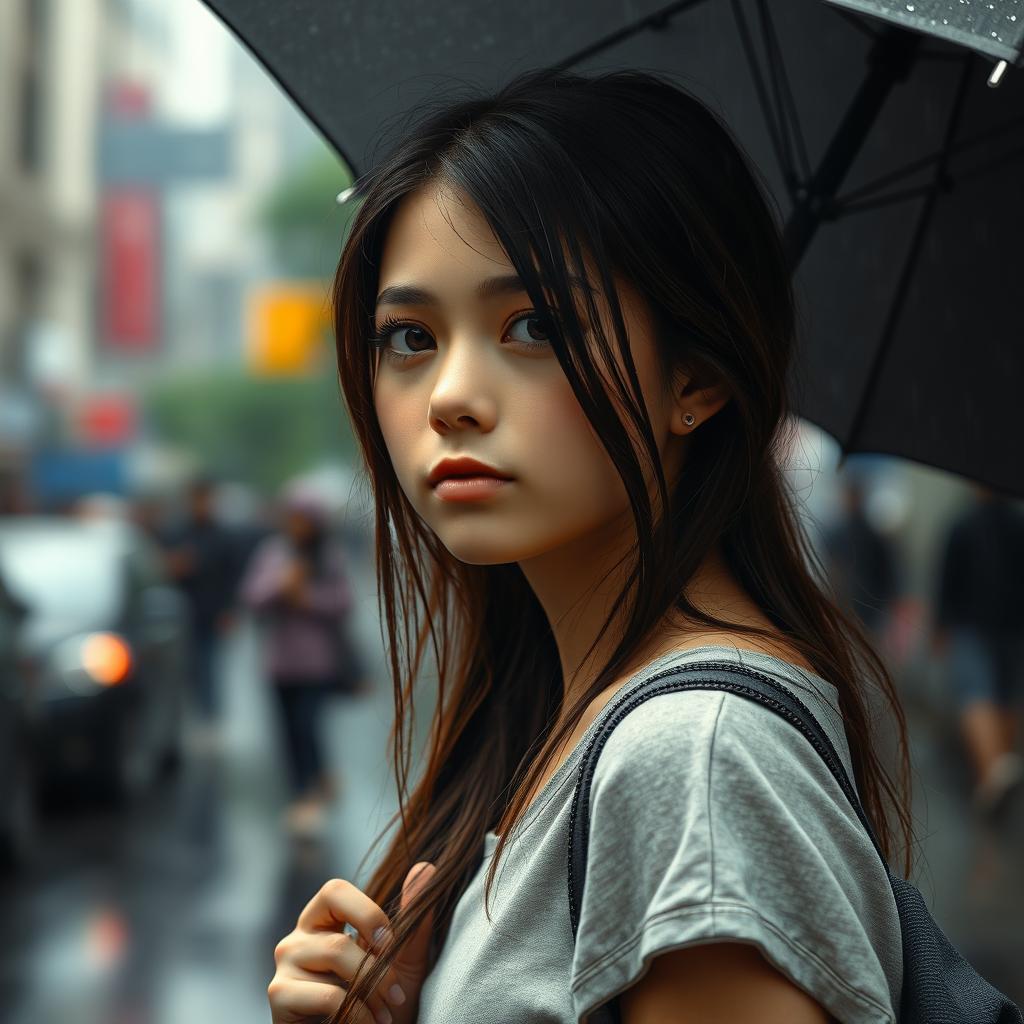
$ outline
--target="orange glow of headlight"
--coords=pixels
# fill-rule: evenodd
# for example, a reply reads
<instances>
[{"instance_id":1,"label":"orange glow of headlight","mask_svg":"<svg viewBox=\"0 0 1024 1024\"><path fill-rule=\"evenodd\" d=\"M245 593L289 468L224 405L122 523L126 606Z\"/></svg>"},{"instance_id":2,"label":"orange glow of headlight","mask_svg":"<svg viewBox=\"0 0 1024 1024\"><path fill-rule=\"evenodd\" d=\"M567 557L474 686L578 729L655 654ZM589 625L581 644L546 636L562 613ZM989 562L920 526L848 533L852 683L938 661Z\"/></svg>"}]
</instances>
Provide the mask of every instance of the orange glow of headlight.
<instances>
[{"instance_id":1,"label":"orange glow of headlight","mask_svg":"<svg viewBox=\"0 0 1024 1024\"><path fill-rule=\"evenodd\" d=\"M82 665L95 682L103 686L114 686L124 681L129 674L132 664L132 657L128 644L121 638L111 633L97 633L89 636L84 642L82 648Z\"/></svg>"}]
</instances>

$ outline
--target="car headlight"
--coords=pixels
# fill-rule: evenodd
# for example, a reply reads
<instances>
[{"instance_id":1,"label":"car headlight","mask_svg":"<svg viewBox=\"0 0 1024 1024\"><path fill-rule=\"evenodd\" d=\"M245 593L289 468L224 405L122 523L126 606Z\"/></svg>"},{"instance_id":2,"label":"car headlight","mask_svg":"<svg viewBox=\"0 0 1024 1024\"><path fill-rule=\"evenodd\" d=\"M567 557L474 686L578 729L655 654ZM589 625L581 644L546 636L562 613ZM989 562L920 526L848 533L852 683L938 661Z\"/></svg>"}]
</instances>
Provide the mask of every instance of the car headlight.
<instances>
[{"instance_id":1,"label":"car headlight","mask_svg":"<svg viewBox=\"0 0 1024 1024\"><path fill-rule=\"evenodd\" d=\"M96 632L66 640L54 650L52 664L56 674L65 687L74 694L87 695L119 685L129 677L133 666L133 658L130 646L124 638L116 634L107 632Z\"/></svg>"}]
</instances>

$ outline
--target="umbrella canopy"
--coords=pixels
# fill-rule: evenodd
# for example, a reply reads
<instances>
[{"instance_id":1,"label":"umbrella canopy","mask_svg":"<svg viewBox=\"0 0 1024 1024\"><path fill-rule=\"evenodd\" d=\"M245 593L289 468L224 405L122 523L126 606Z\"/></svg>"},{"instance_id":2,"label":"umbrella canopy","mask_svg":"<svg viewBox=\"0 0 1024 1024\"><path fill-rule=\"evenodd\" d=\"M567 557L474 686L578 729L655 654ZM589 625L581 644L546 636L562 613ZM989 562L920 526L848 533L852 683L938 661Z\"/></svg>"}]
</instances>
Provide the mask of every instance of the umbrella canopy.
<instances>
[{"instance_id":1,"label":"umbrella canopy","mask_svg":"<svg viewBox=\"0 0 1024 1024\"><path fill-rule=\"evenodd\" d=\"M1024 44L1024 3L1018 0L1008 2L960 3L939 0L825 0L830 3L869 15L924 34L947 40L1010 63L1020 63Z\"/></svg>"},{"instance_id":2,"label":"umbrella canopy","mask_svg":"<svg viewBox=\"0 0 1024 1024\"><path fill-rule=\"evenodd\" d=\"M1024 461L1016 451L1024 436L1016 406L1024 379L1020 240L1024 233L1024 77L1018 71L1024 39L1024 1L979 4L798 0L770 9L766 0L682 0L667 6L633 0L628 21L622 4L601 0L491 4L454 0L443 5L394 0L386 6L322 0L206 0L297 102L357 176L370 169L402 129L402 114L421 102L463 98L468 88L491 90L527 68L557 65L585 72L639 66L671 75L720 114L763 173L778 200L802 312L800 344L792 384L794 410L835 437L844 451L890 453L954 472L1013 494L1024 495Z\"/></svg>"}]
</instances>

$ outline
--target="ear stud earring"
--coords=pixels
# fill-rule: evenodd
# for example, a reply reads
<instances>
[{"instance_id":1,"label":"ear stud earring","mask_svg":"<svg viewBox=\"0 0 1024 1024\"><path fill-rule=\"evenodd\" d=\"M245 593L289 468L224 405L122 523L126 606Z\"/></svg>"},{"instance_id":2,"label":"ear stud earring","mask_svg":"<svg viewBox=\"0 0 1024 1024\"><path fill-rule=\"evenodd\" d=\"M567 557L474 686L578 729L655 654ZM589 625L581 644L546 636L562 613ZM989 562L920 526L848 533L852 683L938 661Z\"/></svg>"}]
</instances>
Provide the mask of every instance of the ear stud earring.
<instances>
[{"instance_id":1,"label":"ear stud earring","mask_svg":"<svg viewBox=\"0 0 1024 1024\"><path fill-rule=\"evenodd\" d=\"M694 415L692 413L688 413L684 415L684 421L687 426L693 426L695 419Z\"/></svg>"}]
</instances>

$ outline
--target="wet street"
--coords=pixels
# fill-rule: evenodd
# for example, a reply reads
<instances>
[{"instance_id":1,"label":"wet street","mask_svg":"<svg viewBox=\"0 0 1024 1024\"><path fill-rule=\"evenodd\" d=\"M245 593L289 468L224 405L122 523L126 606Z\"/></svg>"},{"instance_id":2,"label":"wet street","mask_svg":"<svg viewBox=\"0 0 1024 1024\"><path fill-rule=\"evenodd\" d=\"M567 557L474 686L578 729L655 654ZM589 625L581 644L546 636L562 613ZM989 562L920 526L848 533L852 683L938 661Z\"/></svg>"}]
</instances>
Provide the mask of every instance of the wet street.
<instances>
[{"instance_id":1,"label":"wet street","mask_svg":"<svg viewBox=\"0 0 1024 1024\"><path fill-rule=\"evenodd\" d=\"M254 633L245 625L234 634L224 665L225 741L219 754L191 749L180 772L147 802L121 814L87 807L55 809L45 818L38 860L19 879L3 883L0 928L0 1002L6 1024L190 1024L197 1021L269 1021L265 990L273 971L272 949L322 882L335 875L365 882L371 866L358 863L396 805L385 756L391 696L381 685L373 697L334 704L324 722L341 790L328 833L322 842L291 840L280 825L286 794L277 725L260 671ZM918 829L927 863L915 879L944 930L986 976L1019 1002L1024 1002L1024 839L1018 814L997 830L967 827L964 767L948 725L912 706ZM357 586L361 601L359 628L369 654L375 652L375 598L364 569Z\"/></svg>"},{"instance_id":2,"label":"wet street","mask_svg":"<svg viewBox=\"0 0 1024 1024\"><path fill-rule=\"evenodd\" d=\"M340 790L325 838L320 841L291 839L280 822L287 797L281 737L260 666L256 635L245 623L227 643L221 680L225 711L224 741L218 753L189 749L180 772L132 810L119 812L82 804L52 807L44 818L38 859L26 873L0 884L0 998L5 1024L135 1024L270 1020L265 990L273 972L273 946L292 927L302 907L326 879L337 875L364 882L373 866L358 864L397 805L393 786L388 781L386 750L391 692L380 686L372 697L333 701L324 719L325 735L331 737L329 755ZM369 659L379 659L374 594L363 573L354 581L361 602L357 626Z\"/></svg>"},{"instance_id":3,"label":"wet street","mask_svg":"<svg viewBox=\"0 0 1024 1024\"><path fill-rule=\"evenodd\" d=\"M912 880L921 892L935 920L958 949L981 974L1020 1005L1024 1006L1024 828L1024 792L1017 789L995 822L981 822L970 810L968 769L955 732L955 723L925 711L909 699L906 703L911 742L915 834L917 843Z\"/></svg>"}]
</instances>

